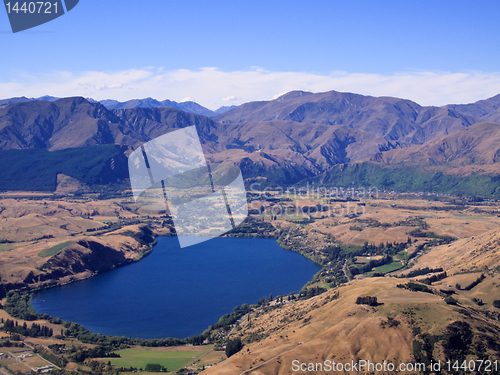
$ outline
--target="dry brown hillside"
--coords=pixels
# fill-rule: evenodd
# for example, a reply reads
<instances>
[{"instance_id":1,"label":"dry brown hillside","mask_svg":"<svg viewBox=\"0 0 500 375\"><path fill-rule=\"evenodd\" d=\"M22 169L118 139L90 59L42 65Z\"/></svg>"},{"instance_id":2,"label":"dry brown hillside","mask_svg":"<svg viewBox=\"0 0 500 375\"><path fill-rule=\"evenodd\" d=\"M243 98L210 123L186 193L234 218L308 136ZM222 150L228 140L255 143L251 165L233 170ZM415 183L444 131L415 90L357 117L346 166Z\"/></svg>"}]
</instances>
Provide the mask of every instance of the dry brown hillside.
<instances>
[{"instance_id":1,"label":"dry brown hillside","mask_svg":"<svg viewBox=\"0 0 500 375\"><path fill-rule=\"evenodd\" d=\"M428 144L399 149L390 150L378 154L370 160L393 165L404 163L411 165L428 166L435 166L444 165L457 168L462 166L481 165L491 165L497 163L500 159L500 125L492 122L482 122L461 130Z\"/></svg>"},{"instance_id":2,"label":"dry brown hillside","mask_svg":"<svg viewBox=\"0 0 500 375\"><path fill-rule=\"evenodd\" d=\"M435 247L420 257L411 270L427 267L443 267L449 276L429 285L417 283L428 288L428 292L410 290L400 287L416 280L422 281L425 275L410 279L393 277L369 278L357 280L307 300L272 304L242 320L239 331L234 331L230 338L240 337L244 344L243 349L225 361L202 372L207 375L262 374L322 374L333 373L325 370L297 371L296 363L320 363L325 364L325 360L344 363L362 360L377 363L390 362L398 366L402 363L426 363L456 359L500 358L500 347L497 342L500 331L499 312L492 304L493 300L500 299L500 232L490 231L474 237L461 239L451 244ZM377 296L378 307L355 303L359 296ZM463 290L482 276L485 278L469 290ZM483 305L478 305L474 299L482 300ZM455 283L461 283L460 289L456 289ZM384 371L379 373L391 374L396 372ZM456 301L450 303L449 294ZM359 370L351 373L365 373ZM408 373L423 373L416 371Z\"/></svg>"}]
</instances>

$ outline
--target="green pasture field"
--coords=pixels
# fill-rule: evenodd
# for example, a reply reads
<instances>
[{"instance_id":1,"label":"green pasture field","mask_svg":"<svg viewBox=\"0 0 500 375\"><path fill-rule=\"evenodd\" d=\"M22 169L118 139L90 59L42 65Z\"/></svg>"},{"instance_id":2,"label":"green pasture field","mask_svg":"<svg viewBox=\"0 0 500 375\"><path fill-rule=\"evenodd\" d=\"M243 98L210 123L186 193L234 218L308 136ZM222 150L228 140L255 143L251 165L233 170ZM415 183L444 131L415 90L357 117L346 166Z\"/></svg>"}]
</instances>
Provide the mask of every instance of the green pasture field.
<instances>
[{"instance_id":1,"label":"green pasture field","mask_svg":"<svg viewBox=\"0 0 500 375\"><path fill-rule=\"evenodd\" d=\"M7 251L11 250L15 248L15 246L11 244L0 244L0 251Z\"/></svg>"},{"instance_id":2,"label":"green pasture field","mask_svg":"<svg viewBox=\"0 0 500 375\"><path fill-rule=\"evenodd\" d=\"M71 243L71 241L67 241L59 244L47 249L45 249L38 253L38 256L41 257L49 257L57 254L61 251Z\"/></svg>"},{"instance_id":3,"label":"green pasture field","mask_svg":"<svg viewBox=\"0 0 500 375\"><path fill-rule=\"evenodd\" d=\"M377 267L371 272L374 273L379 272L381 273L385 273L394 271L399 269L403 267L402 263L398 262L394 262L389 264L388 264Z\"/></svg>"},{"instance_id":4,"label":"green pasture field","mask_svg":"<svg viewBox=\"0 0 500 375\"><path fill-rule=\"evenodd\" d=\"M107 363L109 360L113 366L127 368L140 368L144 369L148 363L155 364L159 364L165 367L169 371L175 371L189 363L193 360L193 357L199 357L210 349L208 348L202 351L172 351L152 350L148 348L130 348L116 351L122 358L104 358L100 360Z\"/></svg>"}]
</instances>

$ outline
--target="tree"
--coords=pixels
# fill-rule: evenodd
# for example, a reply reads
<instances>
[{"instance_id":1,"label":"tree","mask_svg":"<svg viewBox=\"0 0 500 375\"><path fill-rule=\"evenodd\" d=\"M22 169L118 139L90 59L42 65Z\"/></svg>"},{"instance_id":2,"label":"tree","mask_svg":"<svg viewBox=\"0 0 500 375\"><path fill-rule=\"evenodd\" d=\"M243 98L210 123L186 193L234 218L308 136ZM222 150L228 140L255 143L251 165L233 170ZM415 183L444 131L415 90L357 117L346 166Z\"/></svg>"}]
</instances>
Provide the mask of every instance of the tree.
<instances>
[{"instance_id":1,"label":"tree","mask_svg":"<svg viewBox=\"0 0 500 375\"><path fill-rule=\"evenodd\" d=\"M237 353L241 350L243 346L240 338L236 338L235 340L229 340L228 344L227 342L225 353L228 358Z\"/></svg>"},{"instance_id":2,"label":"tree","mask_svg":"<svg viewBox=\"0 0 500 375\"><path fill-rule=\"evenodd\" d=\"M450 305L455 305L457 304L457 300L452 297L453 296L450 296L446 297L444 301L446 301L444 302Z\"/></svg>"},{"instance_id":3,"label":"tree","mask_svg":"<svg viewBox=\"0 0 500 375\"><path fill-rule=\"evenodd\" d=\"M154 372L163 372L168 370L163 366L159 364L149 363L145 365L145 371Z\"/></svg>"},{"instance_id":4,"label":"tree","mask_svg":"<svg viewBox=\"0 0 500 375\"><path fill-rule=\"evenodd\" d=\"M378 302L377 297L372 297L370 296L362 297L361 296L357 298L356 303L357 304L365 304L371 306L378 306Z\"/></svg>"}]
</instances>

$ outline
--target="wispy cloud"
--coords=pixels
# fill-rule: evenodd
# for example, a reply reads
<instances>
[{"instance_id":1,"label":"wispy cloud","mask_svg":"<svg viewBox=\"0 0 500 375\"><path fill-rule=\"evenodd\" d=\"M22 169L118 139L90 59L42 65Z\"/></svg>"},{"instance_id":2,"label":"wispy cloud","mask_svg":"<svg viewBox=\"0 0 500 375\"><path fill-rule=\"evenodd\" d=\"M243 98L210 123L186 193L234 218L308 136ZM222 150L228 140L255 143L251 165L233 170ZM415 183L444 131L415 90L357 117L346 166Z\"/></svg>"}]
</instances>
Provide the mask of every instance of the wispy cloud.
<instances>
[{"instance_id":1,"label":"wispy cloud","mask_svg":"<svg viewBox=\"0 0 500 375\"><path fill-rule=\"evenodd\" d=\"M235 102L241 99L237 97L233 95L234 96L225 97L227 98L222 98L222 101L225 102Z\"/></svg>"},{"instance_id":2,"label":"wispy cloud","mask_svg":"<svg viewBox=\"0 0 500 375\"><path fill-rule=\"evenodd\" d=\"M159 100L167 99L181 101L189 98L211 109L215 109L228 103L235 104L257 100L267 100L292 90L300 90L319 92L332 90L376 96L394 96L413 100L422 105L441 105L453 103L468 103L493 96L500 93L500 72L435 72L417 71L397 73L387 75L363 73L353 73L337 71L327 75L305 72L291 72L271 71L260 68L237 71L222 71L217 68L209 67L193 70L181 69L168 71L162 68L149 68L110 72L87 71L83 72L66 72L60 71L36 76L25 74L14 77L9 82L0 82L0 98L6 98L18 96L36 97L46 95L65 97L70 96L78 96L91 97L97 100L114 99L122 101L137 98L153 97Z\"/></svg>"}]
</instances>

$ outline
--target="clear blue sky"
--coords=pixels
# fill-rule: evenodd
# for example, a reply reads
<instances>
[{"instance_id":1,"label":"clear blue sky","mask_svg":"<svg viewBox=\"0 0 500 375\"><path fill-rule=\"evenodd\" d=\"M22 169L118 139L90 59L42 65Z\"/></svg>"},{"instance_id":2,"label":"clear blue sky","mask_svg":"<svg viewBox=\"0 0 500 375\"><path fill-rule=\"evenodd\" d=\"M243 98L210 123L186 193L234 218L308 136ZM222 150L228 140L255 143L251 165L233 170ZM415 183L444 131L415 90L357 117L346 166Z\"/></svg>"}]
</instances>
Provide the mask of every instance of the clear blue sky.
<instances>
[{"instance_id":1,"label":"clear blue sky","mask_svg":"<svg viewBox=\"0 0 500 375\"><path fill-rule=\"evenodd\" d=\"M118 71L139 70L154 71L153 75L182 69L194 71L211 66L222 72L251 71L258 67L268 72L291 72L327 76L339 71L345 74L368 74L385 77L403 73L414 74L425 72L467 73L478 72L487 74L500 72L500 1L417 1L403 0L393 1L275 0L189 1L150 0L142 1L80 0L79 5L63 17L25 32L12 35L5 10L0 10L0 39L2 54L0 61L0 97L8 97L18 91L12 89L12 84L20 84L27 97L39 93L30 87L30 80L42 84L50 75L64 72L80 75L90 71L111 74ZM120 99L145 93L129 87L129 93L115 89L94 94L102 98L116 96ZM198 83L201 91L181 94L172 100L182 100L181 96L206 98L202 91L209 91L214 82L201 79ZM228 88L225 92L237 102L253 99L244 95L245 83L241 81L239 89L232 94ZM296 89L316 88L303 79ZM263 98L271 95L270 88L263 88ZM494 87L484 94L484 98L495 91ZM175 96L175 92L167 89L164 93ZM59 75L52 80L65 80ZM57 92L46 92L52 95L61 95ZM159 92L152 90L152 97Z\"/></svg>"}]
</instances>

